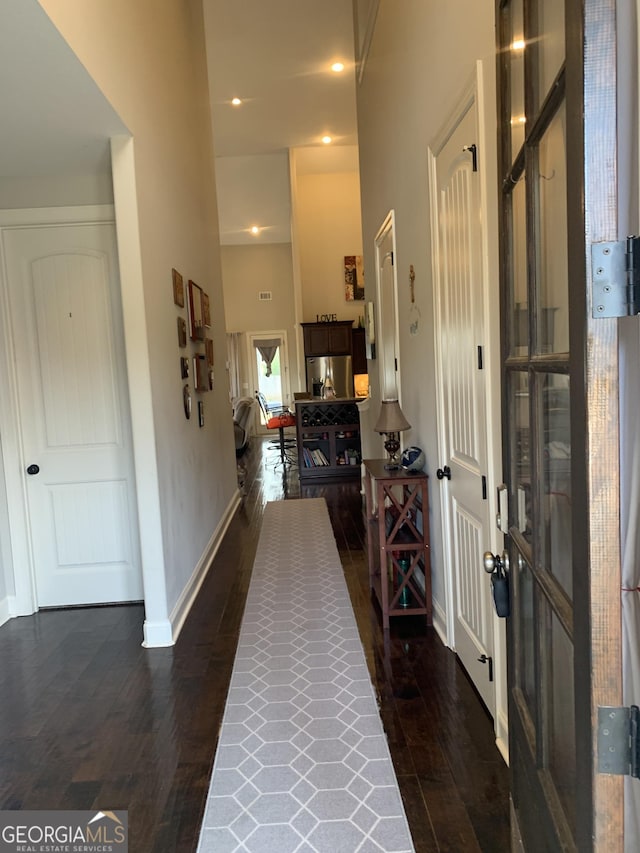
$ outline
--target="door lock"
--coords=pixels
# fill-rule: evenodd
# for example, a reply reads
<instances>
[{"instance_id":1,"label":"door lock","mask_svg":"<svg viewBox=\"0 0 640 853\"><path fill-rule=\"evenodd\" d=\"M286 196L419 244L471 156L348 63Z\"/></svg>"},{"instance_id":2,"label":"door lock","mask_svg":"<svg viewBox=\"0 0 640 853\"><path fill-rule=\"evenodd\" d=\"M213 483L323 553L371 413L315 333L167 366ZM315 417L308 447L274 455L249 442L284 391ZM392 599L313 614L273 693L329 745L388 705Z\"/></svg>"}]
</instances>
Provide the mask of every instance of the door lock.
<instances>
[{"instance_id":1,"label":"door lock","mask_svg":"<svg viewBox=\"0 0 640 853\"><path fill-rule=\"evenodd\" d=\"M436 475L439 480L445 479L451 480L451 471L449 466L445 466L442 468L437 468Z\"/></svg>"},{"instance_id":2,"label":"door lock","mask_svg":"<svg viewBox=\"0 0 640 853\"><path fill-rule=\"evenodd\" d=\"M29 475L35 475L39 473L40 469L38 465L36 464L32 464L28 466L26 470Z\"/></svg>"},{"instance_id":3,"label":"door lock","mask_svg":"<svg viewBox=\"0 0 640 853\"><path fill-rule=\"evenodd\" d=\"M505 551L502 558L489 551L486 551L483 556L483 564L485 571L491 575L492 592L497 615L500 617L508 617L510 613L509 586L509 581L507 573L508 569L508 556Z\"/></svg>"}]
</instances>

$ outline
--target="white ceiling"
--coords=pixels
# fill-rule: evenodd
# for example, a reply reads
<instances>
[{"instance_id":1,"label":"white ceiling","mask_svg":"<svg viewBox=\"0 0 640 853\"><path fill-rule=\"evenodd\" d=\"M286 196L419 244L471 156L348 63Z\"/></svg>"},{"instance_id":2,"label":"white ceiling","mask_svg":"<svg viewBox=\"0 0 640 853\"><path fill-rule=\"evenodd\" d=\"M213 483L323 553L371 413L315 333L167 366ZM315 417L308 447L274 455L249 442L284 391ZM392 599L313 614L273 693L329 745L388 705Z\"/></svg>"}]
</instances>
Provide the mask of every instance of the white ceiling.
<instances>
[{"instance_id":1,"label":"white ceiling","mask_svg":"<svg viewBox=\"0 0 640 853\"><path fill-rule=\"evenodd\" d=\"M106 174L110 173L109 137L127 132L127 130L36 0L0 0L0 114L0 179L8 178Z\"/></svg>"},{"instance_id":2,"label":"white ceiling","mask_svg":"<svg viewBox=\"0 0 640 853\"><path fill-rule=\"evenodd\" d=\"M290 242L289 148L296 148L300 171L350 171L357 168L357 142L352 7L351 0L204 0L213 120L221 243ZM338 75L330 70L331 63L338 60L345 64L345 71ZM254 223L264 229L256 239L248 230ZM241 107L233 107L230 102L235 95L243 100ZM329 147L320 142L325 133L334 139Z\"/></svg>"}]
</instances>

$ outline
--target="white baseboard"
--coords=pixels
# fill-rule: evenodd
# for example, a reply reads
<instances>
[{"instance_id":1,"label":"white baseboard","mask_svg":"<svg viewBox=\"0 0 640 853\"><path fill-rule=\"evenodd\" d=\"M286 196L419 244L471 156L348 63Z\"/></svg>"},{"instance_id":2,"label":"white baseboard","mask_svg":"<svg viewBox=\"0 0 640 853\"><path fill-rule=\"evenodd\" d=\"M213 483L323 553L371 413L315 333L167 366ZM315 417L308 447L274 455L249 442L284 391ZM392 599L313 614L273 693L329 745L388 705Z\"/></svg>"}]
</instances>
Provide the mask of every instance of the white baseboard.
<instances>
[{"instance_id":1,"label":"white baseboard","mask_svg":"<svg viewBox=\"0 0 640 853\"><path fill-rule=\"evenodd\" d=\"M149 648L168 647L174 644L170 619L156 621L144 620L143 633L144 638L142 643L142 647Z\"/></svg>"},{"instance_id":2,"label":"white baseboard","mask_svg":"<svg viewBox=\"0 0 640 853\"><path fill-rule=\"evenodd\" d=\"M508 725L508 719L507 715L503 710L499 710L496 716L495 723L496 741L496 745L506 764L509 766Z\"/></svg>"},{"instance_id":3,"label":"white baseboard","mask_svg":"<svg viewBox=\"0 0 640 853\"><path fill-rule=\"evenodd\" d=\"M14 596L6 596L4 599L0 600L0 625L2 625L15 616L15 605Z\"/></svg>"},{"instance_id":4,"label":"white baseboard","mask_svg":"<svg viewBox=\"0 0 640 853\"><path fill-rule=\"evenodd\" d=\"M170 616L172 631L173 643L177 640L184 623L209 570L230 523L240 503L241 497L240 491L236 491L204 551L183 591L175 605Z\"/></svg>"},{"instance_id":5,"label":"white baseboard","mask_svg":"<svg viewBox=\"0 0 640 853\"><path fill-rule=\"evenodd\" d=\"M449 647L446 624L446 614L442 607L435 601L432 602L433 620L433 627L445 646Z\"/></svg>"}]
</instances>

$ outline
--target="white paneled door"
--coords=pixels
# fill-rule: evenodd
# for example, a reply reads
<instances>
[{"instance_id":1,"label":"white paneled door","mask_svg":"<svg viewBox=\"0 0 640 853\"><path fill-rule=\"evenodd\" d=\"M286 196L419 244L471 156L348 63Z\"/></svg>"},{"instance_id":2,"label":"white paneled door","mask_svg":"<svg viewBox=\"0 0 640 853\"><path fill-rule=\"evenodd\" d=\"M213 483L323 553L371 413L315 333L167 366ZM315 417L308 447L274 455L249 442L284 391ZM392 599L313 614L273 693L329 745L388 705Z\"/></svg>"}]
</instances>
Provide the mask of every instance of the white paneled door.
<instances>
[{"instance_id":1,"label":"white paneled door","mask_svg":"<svg viewBox=\"0 0 640 853\"><path fill-rule=\"evenodd\" d=\"M7 229L2 233L16 364L21 432L37 603L39 607L118 602L143 599L135 495L115 234L112 223Z\"/></svg>"},{"instance_id":2,"label":"white paneled door","mask_svg":"<svg viewBox=\"0 0 640 853\"><path fill-rule=\"evenodd\" d=\"M455 649L490 712L495 714L495 693L493 681L493 619L489 577L483 569L483 552L491 538L487 494L487 436L485 402L487 394L487 374L483 364L484 340L479 181L478 176L476 109L474 100L436 156L438 243L439 266L437 300L437 318L443 434L441 438L440 487L445 490L445 502L449 533L448 549L454 572L453 577Z\"/></svg>"}]
</instances>

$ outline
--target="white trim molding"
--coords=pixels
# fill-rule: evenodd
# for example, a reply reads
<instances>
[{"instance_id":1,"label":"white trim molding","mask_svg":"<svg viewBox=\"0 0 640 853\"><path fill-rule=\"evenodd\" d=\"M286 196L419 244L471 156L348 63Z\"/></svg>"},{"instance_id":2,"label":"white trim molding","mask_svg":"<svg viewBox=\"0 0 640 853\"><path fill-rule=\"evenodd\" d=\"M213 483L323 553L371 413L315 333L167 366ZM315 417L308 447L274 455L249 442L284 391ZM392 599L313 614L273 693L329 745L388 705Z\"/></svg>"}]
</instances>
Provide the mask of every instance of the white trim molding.
<instances>
[{"instance_id":1,"label":"white trim molding","mask_svg":"<svg viewBox=\"0 0 640 853\"><path fill-rule=\"evenodd\" d=\"M202 585L210 569L214 559L241 500L241 491L236 491L196 566L191 576L174 607L170 617L170 625L174 644L176 642L188 615L196 599Z\"/></svg>"}]
</instances>

